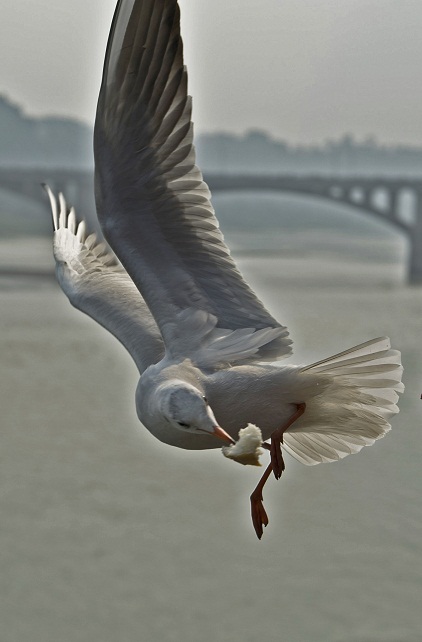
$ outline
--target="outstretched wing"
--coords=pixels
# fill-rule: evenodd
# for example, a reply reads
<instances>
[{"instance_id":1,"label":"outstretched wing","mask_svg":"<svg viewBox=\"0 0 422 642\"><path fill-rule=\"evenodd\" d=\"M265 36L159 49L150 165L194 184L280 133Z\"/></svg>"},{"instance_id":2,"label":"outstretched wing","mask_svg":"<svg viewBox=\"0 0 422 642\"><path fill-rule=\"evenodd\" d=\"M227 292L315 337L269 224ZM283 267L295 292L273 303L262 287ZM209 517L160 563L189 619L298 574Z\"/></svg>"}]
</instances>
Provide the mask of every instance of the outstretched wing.
<instances>
[{"instance_id":1,"label":"outstretched wing","mask_svg":"<svg viewBox=\"0 0 422 642\"><path fill-rule=\"evenodd\" d=\"M174 336L167 328L187 309L203 310L217 319L217 327L230 330L274 328L278 331L268 335L267 343L259 347L256 358L272 358L289 354L291 350L287 330L272 317L242 278L223 239L210 200L210 193L196 164L191 117L191 100L187 93L187 74L183 64L183 49L181 37L179 8L176 0L120 0L117 5L107 49L95 127L96 191L98 215L106 238L142 294L158 325L169 348Z\"/></svg>"},{"instance_id":2,"label":"outstretched wing","mask_svg":"<svg viewBox=\"0 0 422 642\"><path fill-rule=\"evenodd\" d=\"M87 235L85 221L77 223L73 208L69 210L63 197L60 193L59 203L48 186L44 186L49 196L52 210L54 230L53 250L56 261L56 274L61 287L74 307L87 314L108 330L128 349L141 373L150 365L159 361L164 356L164 347L161 335L146 305L132 281L115 257L104 244L98 242L95 234Z\"/></svg>"}]
</instances>

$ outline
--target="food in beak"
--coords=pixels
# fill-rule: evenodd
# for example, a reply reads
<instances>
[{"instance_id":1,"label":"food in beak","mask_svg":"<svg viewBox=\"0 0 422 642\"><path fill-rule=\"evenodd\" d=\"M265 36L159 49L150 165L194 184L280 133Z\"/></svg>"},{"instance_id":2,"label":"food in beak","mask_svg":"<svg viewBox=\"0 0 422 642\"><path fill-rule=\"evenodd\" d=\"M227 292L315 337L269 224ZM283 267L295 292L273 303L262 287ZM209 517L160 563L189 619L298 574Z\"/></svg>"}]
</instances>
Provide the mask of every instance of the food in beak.
<instances>
[{"instance_id":1,"label":"food in beak","mask_svg":"<svg viewBox=\"0 0 422 642\"><path fill-rule=\"evenodd\" d=\"M256 426L250 423L247 427L239 431L239 440L233 445L223 447L222 451L225 457L232 459L244 465L260 466L259 456L263 453L262 444L262 434L260 429Z\"/></svg>"}]
</instances>

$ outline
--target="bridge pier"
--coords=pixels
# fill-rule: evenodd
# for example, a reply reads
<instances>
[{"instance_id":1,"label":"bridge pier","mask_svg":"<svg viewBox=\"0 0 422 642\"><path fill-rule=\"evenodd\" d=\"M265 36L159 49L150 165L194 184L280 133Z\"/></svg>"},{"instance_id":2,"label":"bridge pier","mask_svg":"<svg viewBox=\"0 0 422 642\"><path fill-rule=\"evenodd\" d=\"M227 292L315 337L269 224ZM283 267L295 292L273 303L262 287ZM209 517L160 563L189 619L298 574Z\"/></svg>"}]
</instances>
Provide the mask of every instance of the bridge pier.
<instances>
[{"instance_id":1,"label":"bridge pier","mask_svg":"<svg viewBox=\"0 0 422 642\"><path fill-rule=\"evenodd\" d=\"M417 201L416 206L416 218L415 225L411 228L410 237L410 251L409 274L409 283L412 285L422 285L422 189L418 189L416 192Z\"/></svg>"}]
</instances>

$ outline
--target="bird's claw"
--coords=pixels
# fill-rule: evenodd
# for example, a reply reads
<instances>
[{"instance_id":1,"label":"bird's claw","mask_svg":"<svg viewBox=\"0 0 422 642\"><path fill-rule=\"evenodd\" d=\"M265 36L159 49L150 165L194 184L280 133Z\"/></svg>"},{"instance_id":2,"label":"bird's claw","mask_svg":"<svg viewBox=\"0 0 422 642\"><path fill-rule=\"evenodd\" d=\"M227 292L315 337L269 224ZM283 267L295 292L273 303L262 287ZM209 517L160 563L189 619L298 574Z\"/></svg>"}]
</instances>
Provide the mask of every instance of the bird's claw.
<instances>
[{"instance_id":1,"label":"bird's claw","mask_svg":"<svg viewBox=\"0 0 422 642\"><path fill-rule=\"evenodd\" d=\"M251 513L253 525L258 538L261 539L263 534L263 527L267 526L269 522L267 514L263 505L263 501L262 496L257 496L251 495Z\"/></svg>"}]
</instances>

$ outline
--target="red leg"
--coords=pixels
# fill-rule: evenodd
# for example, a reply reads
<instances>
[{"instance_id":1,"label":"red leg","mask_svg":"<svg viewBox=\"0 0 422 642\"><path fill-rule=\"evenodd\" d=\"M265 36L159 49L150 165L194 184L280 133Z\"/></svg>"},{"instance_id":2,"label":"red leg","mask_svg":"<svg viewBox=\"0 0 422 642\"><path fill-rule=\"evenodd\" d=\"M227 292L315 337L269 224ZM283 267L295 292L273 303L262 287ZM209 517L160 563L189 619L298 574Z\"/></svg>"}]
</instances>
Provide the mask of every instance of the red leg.
<instances>
[{"instance_id":1,"label":"red leg","mask_svg":"<svg viewBox=\"0 0 422 642\"><path fill-rule=\"evenodd\" d=\"M263 447L270 451L271 457L271 462L266 469L255 489L250 496L252 521L258 538L261 539L263 534L263 527L268 525L269 522L267 514L263 505L263 489L272 471L278 480L285 468L281 450L281 443L283 443L283 437L284 433L304 412L306 407L305 403L297 405L297 410L283 426L271 434L271 444L263 443Z\"/></svg>"},{"instance_id":2,"label":"red leg","mask_svg":"<svg viewBox=\"0 0 422 642\"><path fill-rule=\"evenodd\" d=\"M271 435L271 444L270 448L272 468L276 479L280 478L285 467L281 449L281 445L283 442L283 436L286 430L298 419L302 416L306 408L306 403L297 404L297 410L282 427L274 431Z\"/></svg>"}]
</instances>

